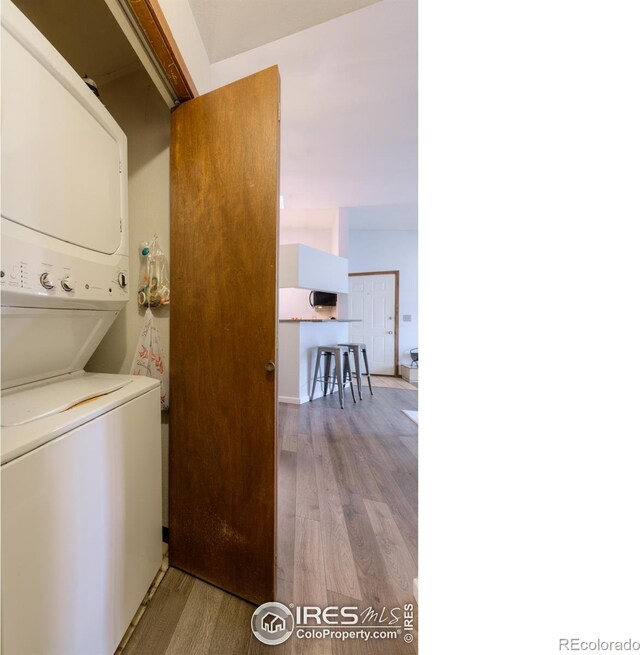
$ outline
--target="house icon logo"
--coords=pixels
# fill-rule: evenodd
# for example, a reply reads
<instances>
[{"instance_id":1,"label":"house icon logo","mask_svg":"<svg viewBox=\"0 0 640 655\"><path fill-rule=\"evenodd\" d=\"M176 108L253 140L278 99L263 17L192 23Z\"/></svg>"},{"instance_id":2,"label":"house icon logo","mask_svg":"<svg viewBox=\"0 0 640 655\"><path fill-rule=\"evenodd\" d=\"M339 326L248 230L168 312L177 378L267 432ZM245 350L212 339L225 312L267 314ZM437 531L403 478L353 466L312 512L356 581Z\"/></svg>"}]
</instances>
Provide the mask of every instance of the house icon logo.
<instances>
[{"instance_id":1,"label":"house icon logo","mask_svg":"<svg viewBox=\"0 0 640 655\"><path fill-rule=\"evenodd\" d=\"M263 630L264 630L270 633L276 633L280 631L284 631L286 628L285 619L272 613L273 612L269 612L263 616L261 621Z\"/></svg>"},{"instance_id":2,"label":"house icon logo","mask_svg":"<svg viewBox=\"0 0 640 655\"><path fill-rule=\"evenodd\" d=\"M292 614L288 607L280 603L274 602L268 602L257 608L252 617L251 622L251 628L256 638L263 643L269 645L277 645L282 643L290 637L294 629L294 619Z\"/></svg>"}]
</instances>

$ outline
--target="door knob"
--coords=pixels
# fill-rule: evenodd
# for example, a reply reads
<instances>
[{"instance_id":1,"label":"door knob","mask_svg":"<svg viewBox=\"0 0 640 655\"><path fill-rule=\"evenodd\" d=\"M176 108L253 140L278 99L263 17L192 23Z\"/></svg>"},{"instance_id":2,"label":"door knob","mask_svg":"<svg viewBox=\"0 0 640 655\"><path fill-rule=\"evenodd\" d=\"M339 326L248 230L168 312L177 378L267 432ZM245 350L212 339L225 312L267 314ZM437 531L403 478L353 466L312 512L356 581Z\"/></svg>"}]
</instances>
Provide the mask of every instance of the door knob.
<instances>
[{"instance_id":1,"label":"door knob","mask_svg":"<svg viewBox=\"0 0 640 655\"><path fill-rule=\"evenodd\" d=\"M268 372L274 372L276 367L275 368L275 363L272 361L268 361L265 365L265 370Z\"/></svg>"},{"instance_id":2,"label":"door knob","mask_svg":"<svg viewBox=\"0 0 640 655\"><path fill-rule=\"evenodd\" d=\"M393 334L393 331L387 331L387 334L391 334L389 335Z\"/></svg>"}]
</instances>

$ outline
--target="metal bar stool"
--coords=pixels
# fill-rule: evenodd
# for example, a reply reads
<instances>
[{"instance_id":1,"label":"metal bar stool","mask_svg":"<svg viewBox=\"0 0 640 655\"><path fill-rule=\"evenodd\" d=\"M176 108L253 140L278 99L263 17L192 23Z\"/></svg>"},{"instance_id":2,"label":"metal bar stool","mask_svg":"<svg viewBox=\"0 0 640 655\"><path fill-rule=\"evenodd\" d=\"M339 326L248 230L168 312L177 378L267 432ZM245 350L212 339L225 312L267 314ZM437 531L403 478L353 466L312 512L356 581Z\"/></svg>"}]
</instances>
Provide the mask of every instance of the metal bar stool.
<instances>
[{"instance_id":1,"label":"metal bar stool","mask_svg":"<svg viewBox=\"0 0 640 655\"><path fill-rule=\"evenodd\" d=\"M360 363L360 354L362 354L365 370L364 375L367 377L370 394L373 395L367 356L366 345L362 343L345 343L337 345L348 348L348 352L353 353L355 364L355 372L357 380L358 393L361 401L362 399L362 383L361 379L362 375Z\"/></svg>"},{"instance_id":2,"label":"metal bar stool","mask_svg":"<svg viewBox=\"0 0 640 655\"><path fill-rule=\"evenodd\" d=\"M322 383L323 395L326 396L328 391L329 377L332 380L331 393L333 393L336 381L338 381L338 391L341 409L344 408L344 387L348 378L351 388L354 404L356 401L349 359L349 352L348 348L337 346L318 346L316 349L316 362L310 398L310 402L313 400L316 384L319 379ZM324 365L324 373L323 377L319 378L319 374L323 356L325 358ZM334 375L330 375L332 358L335 360Z\"/></svg>"}]
</instances>

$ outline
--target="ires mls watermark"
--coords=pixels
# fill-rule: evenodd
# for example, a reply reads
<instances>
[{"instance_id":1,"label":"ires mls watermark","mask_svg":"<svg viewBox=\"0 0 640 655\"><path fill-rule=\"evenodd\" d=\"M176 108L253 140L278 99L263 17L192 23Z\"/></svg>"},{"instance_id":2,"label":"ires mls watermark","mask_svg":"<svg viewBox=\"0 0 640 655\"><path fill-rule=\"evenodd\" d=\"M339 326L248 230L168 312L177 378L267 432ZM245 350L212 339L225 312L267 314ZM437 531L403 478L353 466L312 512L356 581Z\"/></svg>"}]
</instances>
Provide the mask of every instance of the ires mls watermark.
<instances>
[{"instance_id":1,"label":"ires mls watermark","mask_svg":"<svg viewBox=\"0 0 640 655\"><path fill-rule=\"evenodd\" d=\"M296 606L290 603L289 607L277 602L269 602L258 607L251 618L251 628L256 638L264 644L276 645L284 642L293 634L299 639L336 639L343 640L356 639L367 641L374 639L395 640L400 639L407 643L414 642L414 604L406 604L401 607L375 609L371 606L361 610L356 606L330 606L322 608L318 606Z\"/></svg>"},{"instance_id":2,"label":"ires mls watermark","mask_svg":"<svg viewBox=\"0 0 640 655\"><path fill-rule=\"evenodd\" d=\"M600 639L586 640L579 638L561 638L559 641L559 651L588 652L597 652L601 651L610 652L640 652L640 641L635 641L630 638L625 641L613 640L602 640Z\"/></svg>"},{"instance_id":3,"label":"ires mls watermark","mask_svg":"<svg viewBox=\"0 0 640 655\"><path fill-rule=\"evenodd\" d=\"M289 608L282 604L277 602L269 602L263 604L256 609L251 619L251 626L254 636L261 642L268 645L277 645L282 643L288 639L291 635L295 626L292 613Z\"/></svg>"}]
</instances>

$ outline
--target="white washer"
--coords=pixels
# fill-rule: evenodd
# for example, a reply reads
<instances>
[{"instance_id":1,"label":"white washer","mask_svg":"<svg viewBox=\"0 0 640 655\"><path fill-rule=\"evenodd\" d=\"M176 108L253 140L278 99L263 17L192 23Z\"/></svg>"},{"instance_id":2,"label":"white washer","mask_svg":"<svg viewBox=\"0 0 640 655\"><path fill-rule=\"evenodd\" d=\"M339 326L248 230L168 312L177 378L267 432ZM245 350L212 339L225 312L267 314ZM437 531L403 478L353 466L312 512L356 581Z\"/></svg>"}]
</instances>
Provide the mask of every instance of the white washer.
<instances>
[{"instance_id":1,"label":"white washer","mask_svg":"<svg viewBox=\"0 0 640 655\"><path fill-rule=\"evenodd\" d=\"M60 381L40 383L2 394L3 423L18 423L3 429L1 482L2 560L2 654L113 654L161 564L160 398L158 385L149 378L78 373ZM104 391L104 395L65 411L57 411L60 406ZM34 408L40 413L54 412L43 418L29 420Z\"/></svg>"},{"instance_id":2,"label":"white washer","mask_svg":"<svg viewBox=\"0 0 640 655\"><path fill-rule=\"evenodd\" d=\"M62 57L8 0L2 0L2 254L0 280L2 312L2 437L0 450L2 555L2 651L4 655L46 654L59 655L113 654L160 566L162 558L160 407L159 382L144 377L84 373L84 366L129 298L126 138L109 113Z\"/></svg>"}]
</instances>

